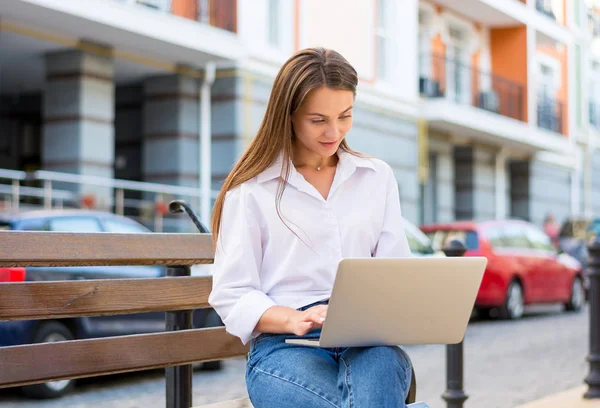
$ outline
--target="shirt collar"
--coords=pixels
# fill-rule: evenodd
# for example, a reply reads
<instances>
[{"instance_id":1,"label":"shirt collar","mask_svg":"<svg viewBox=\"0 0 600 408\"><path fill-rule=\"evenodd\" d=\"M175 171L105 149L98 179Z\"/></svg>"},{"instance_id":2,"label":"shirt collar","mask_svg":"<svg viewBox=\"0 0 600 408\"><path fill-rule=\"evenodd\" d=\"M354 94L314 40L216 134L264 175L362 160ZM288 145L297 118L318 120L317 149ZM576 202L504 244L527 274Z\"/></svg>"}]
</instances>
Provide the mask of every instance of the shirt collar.
<instances>
[{"instance_id":1,"label":"shirt collar","mask_svg":"<svg viewBox=\"0 0 600 408\"><path fill-rule=\"evenodd\" d=\"M369 158L364 157L360 157L340 149L339 149L337 153L339 159L338 168L343 173L350 175L358 168L366 168L378 171ZM257 176L258 183L262 183L279 177L281 174L283 162L283 152L281 152L275 161L270 166ZM296 169L290 164L290 176Z\"/></svg>"}]
</instances>

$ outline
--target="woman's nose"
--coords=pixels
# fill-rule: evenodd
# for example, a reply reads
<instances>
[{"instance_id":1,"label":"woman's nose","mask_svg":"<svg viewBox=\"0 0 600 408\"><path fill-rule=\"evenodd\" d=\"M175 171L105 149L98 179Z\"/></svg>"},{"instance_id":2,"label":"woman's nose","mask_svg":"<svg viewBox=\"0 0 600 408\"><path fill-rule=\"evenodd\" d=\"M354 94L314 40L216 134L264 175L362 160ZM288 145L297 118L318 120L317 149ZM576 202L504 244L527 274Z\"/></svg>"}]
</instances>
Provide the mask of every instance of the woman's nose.
<instances>
[{"instance_id":1,"label":"woman's nose","mask_svg":"<svg viewBox=\"0 0 600 408\"><path fill-rule=\"evenodd\" d=\"M339 133L339 130L337 124L331 124L326 128L325 132L325 136L330 139L334 139L338 137Z\"/></svg>"}]
</instances>

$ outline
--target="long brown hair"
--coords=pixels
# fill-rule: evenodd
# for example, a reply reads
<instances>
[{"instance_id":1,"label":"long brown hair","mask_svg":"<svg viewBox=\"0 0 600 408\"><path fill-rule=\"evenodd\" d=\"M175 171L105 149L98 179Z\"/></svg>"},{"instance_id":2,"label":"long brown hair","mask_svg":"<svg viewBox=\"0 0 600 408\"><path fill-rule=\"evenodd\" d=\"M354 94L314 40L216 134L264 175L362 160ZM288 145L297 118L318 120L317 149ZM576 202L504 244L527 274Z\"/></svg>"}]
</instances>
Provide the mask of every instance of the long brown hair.
<instances>
[{"instance_id":1,"label":"long brown hair","mask_svg":"<svg viewBox=\"0 0 600 408\"><path fill-rule=\"evenodd\" d=\"M287 60L280 70L275 79L263 120L256 135L225 180L213 208L212 221L213 241L216 245L226 193L237 186L255 177L271 166L283 151L283 162L280 181L276 196L276 208L280 217L280 203L289 176L294 134L291 117L299 108L310 91L326 86L331 89L352 91L355 95L358 81L357 72L344 57L335 51L322 48L308 48L297 52ZM339 148L353 154L358 154L349 148L344 139Z\"/></svg>"}]
</instances>

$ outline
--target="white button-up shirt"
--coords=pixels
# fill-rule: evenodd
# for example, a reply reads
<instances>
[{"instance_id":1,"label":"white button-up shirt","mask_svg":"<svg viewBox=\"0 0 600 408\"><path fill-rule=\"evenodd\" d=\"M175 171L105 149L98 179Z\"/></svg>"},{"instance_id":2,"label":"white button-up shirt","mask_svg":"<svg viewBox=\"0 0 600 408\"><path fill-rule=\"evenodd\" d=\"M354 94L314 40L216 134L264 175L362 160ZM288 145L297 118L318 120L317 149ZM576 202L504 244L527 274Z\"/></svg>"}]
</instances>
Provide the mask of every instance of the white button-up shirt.
<instances>
[{"instance_id":1,"label":"white button-up shirt","mask_svg":"<svg viewBox=\"0 0 600 408\"><path fill-rule=\"evenodd\" d=\"M339 150L336 172L327 200L291 165L289 182L283 195L280 208L283 222L276 211L276 196L282 162L281 158L258 176L230 190L226 195L222 215L222 223L218 237L213 269L213 287L208 301L221 317L228 332L240 338L244 344L261 333L254 330L263 313L274 305L287 306L295 309L330 297L339 261L343 258L372 257L407 257L411 255L402 221L397 182L390 166L378 159L358 157Z\"/></svg>"}]
</instances>

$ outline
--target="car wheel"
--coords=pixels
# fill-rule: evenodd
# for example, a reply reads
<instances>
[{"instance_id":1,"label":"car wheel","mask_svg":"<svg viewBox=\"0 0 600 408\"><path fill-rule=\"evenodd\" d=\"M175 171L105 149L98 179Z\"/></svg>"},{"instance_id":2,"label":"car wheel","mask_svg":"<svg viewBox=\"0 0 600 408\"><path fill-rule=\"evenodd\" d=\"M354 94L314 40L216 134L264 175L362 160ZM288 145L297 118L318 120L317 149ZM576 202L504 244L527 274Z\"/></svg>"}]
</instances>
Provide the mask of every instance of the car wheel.
<instances>
[{"instance_id":1,"label":"car wheel","mask_svg":"<svg viewBox=\"0 0 600 408\"><path fill-rule=\"evenodd\" d=\"M583 306L585 295L582 280L580 277L576 276L573 281L571 288L571 293L569 301L564 305L567 311L579 311Z\"/></svg>"},{"instance_id":2,"label":"car wheel","mask_svg":"<svg viewBox=\"0 0 600 408\"><path fill-rule=\"evenodd\" d=\"M476 316L480 319L488 319L490 316L491 307L476 307Z\"/></svg>"},{"instance_id":3,"label":"car wheel","mask_svg":"<svg viewBox=\"0 0 600 408\"><path fill-rule=\"evenodd\" d=\"M22 392L27 396L31 398L44 399L61 397L72 389L75 384L75 380L61 380L27 386L21 388ZM72 340L74 337L70 330L62 323L52 321L42 323L37 329L34 338L34 343L42 343Z\"/></svg>"},{"instance_id":4,"label":"car wheel","mask_svg":"<svg viewBox=\"0 0 600 408\"><path fill-rule=\"evenodd\" d=\"M507 290L506 300L504 305L500 311L501 318L513 320L521 318L523 314L524 310L524 298L522 286L517 280L511 282Z\"/></svg>"}]
</instances>

